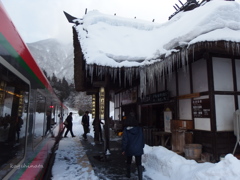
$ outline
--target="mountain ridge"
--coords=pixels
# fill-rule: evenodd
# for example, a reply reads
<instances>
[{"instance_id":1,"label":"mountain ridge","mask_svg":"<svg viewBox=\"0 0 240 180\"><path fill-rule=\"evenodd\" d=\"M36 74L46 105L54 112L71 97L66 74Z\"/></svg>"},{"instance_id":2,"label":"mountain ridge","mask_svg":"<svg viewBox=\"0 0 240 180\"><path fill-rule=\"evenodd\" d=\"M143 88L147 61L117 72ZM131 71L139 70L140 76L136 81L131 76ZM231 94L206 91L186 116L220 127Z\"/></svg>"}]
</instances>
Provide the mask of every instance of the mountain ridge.
<instances>
[{"instance_id":1,"label":"mountain ridge","mask_svg":"<svg viewBox=\"0 0 240 180\"><path fill-rule=\"evenodd\" d=\"M44 40L43 40L31 43L27 43L27 45L33 57L41 69L45 71L47 74L47 76L52 77L54 73L55 75L58 79L62 79L64 77L69 83L73 83L74 81L73 76L74 78L74 71L73 69L74 65L73 58L74 60L73 47L72 43L64 44L55 39L46 39Z\"/></svg>"}]
</instances>

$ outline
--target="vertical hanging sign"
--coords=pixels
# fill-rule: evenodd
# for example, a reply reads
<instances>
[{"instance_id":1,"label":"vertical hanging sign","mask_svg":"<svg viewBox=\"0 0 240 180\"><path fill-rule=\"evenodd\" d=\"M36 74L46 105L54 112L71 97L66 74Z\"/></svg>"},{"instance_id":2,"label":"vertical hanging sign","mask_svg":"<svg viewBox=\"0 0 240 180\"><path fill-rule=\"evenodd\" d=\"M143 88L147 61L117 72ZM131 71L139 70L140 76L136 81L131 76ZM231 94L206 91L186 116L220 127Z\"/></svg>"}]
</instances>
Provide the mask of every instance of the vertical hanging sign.
<instances>
[{"instance_id":1,"label":"vertical hanging sign","mask_svg":"<svg viewBox=\"0 0 240 180\"><path fill-rule=\"evenodd\" d=\"M96 102L96 97L94 93L92 96L92 118L94 119L95 118L95 114Z\"/></svg>"},{"instance_id":2,"label":"vertical hanging sign","mask_svg":"<svg viewBox=\"0 0 240 180\"><path fill-rule=\"evenodd\" d=\"M172 112L168 107L164 112L164 128L165 132L171 132L171 123L170 125L172 118Z\"/></svg>"},{"instance_id":3,"label":"vertical hanging sign","mask_svg":"<svg viewBox=\"0 0 240 180\"><path fill-rule=\"evenodd\" d=\"M100 113L100 119L104 119L104 111L105 97L105 91L103 87L100 88L100 95L99 96L100 100L99 98L100 107L99 105L100 109L99 111Z\"/></svg>"},{"instance_id":4,"label":"vertical hanging sign","mask_svg":"<svg viewBox=\"0 0 240 180\"><path fill-rule=\"evenodd\" d=\"M22 90L19 96L19 101L18 112L18 116L22 116L23 112L23 105L24 99L23 92Z\"/></svg>"}]
</instances>

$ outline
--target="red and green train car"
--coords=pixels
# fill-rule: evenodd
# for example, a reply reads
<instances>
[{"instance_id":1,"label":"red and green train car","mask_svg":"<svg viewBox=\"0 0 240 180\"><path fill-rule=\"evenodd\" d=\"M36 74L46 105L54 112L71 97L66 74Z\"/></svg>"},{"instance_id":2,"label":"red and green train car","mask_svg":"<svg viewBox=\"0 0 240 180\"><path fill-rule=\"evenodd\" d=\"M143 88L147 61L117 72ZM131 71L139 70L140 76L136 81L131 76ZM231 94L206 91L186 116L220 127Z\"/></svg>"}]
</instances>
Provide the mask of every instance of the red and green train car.
<instances>
[{"instance_id":1,"label":"red and green train car","mask_svg":"<svg viewBox=\"0 0 240 180\"><path fill-rule=\"evenodd\" d=\"M52 152L56 139L51 137L51 135L47 130L47 124L46 112L50 110L51 116L51 124L55 137L60 136L62 129L62 119L65 114L66 117L68 109L62 104L54 93L52 88L49 82L35 61L26 45L22 39L8 15L1 2L0 3L0 179L42 179L46 170L48 167L48 162Z\"/></svg>"}]
</instances>

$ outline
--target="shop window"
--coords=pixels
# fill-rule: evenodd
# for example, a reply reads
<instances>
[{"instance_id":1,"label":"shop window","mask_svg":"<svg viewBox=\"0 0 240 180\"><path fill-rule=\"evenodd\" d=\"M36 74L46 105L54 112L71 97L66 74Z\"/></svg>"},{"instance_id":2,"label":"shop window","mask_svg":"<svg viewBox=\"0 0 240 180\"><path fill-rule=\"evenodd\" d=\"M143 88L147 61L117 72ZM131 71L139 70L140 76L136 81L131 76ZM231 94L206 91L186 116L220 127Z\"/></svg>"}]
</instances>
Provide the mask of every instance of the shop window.
<instances>
[{"instance_id":1,"label":"shop window","mask_svg":"<svg viewBox=\"0 0 240 180\"><path fill-rule=\"evenodd\" d=\"M115 108L114 111L114 120L121 120L120 108Z\"/></svg>"}]
</instances>

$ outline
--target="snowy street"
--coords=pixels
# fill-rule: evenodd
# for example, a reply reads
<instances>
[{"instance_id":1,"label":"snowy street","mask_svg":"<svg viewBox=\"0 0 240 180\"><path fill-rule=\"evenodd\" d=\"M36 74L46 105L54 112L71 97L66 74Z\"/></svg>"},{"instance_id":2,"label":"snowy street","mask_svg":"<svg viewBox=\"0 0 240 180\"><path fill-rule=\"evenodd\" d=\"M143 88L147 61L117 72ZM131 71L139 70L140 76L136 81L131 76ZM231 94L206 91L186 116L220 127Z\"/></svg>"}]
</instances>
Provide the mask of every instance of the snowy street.
<instances>
[{"instance_id":1,"label":"snowy street","mask_svg":"<svg viewBox=\"0 0 240 180\"><path fill-rule=\"evenodd\" d=\"M53 178L52 179L56 180L69 178L78 180L87 179L91 180L100 179L105 180L118 179L125 180L129 179L125 177L125 158L121 154L121 137L115 136L110 142L110 155L104 156L103 149L104 151L104 144L95 144L93 138L93 129L91 125L91 131L88 135L88 140L86 141L82 139L83 129L81 123L81 118L76 113L73 117L73 132L76 136L73 139L69 133L67 138L62 138L58 149L56 153L56 157L54 165L52 169ZM137 175L135 171L135 176L133 172L132 176L133 180ZM61 171L58 170L61 169Z\"/></svg>"},{"instance_id":2,"label":"snowy street","mask_svg":"<svg viewBox=\"0 0 240 180\"><path fill-rule=\"evenodd\" d=\"M125 159L121 154L121 138L110 139L110 154L105 161L102 159L103 149L103 145L95 144L93 140L93 131L92 126L87 142L82 139L83 130L81 124L81 117L77 114L73 114L73 133L77 136L73 138L68 133L68 138L64 138L60 141L58 150L56 152L56 158L52 170L53 180L69 179L76 180L81 180L85 179L92 180L102 180L129 179L125 177ZM145 153L142 158L143 165L145 169L143 175L143 179L162 180L174 180L178 179L185 180L240 180L240 173L239 169L240 165L240 161L229 153L224 159L217 163L198 163L193 160L187 160L183 157L163 147L159 146L152 147L145 145L144 151ZM137 179L137 174L133 164L132 175L131 179Z\"/></svg>"}]
</instances>

